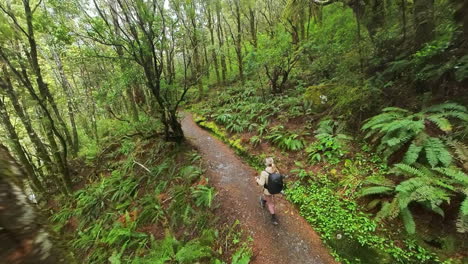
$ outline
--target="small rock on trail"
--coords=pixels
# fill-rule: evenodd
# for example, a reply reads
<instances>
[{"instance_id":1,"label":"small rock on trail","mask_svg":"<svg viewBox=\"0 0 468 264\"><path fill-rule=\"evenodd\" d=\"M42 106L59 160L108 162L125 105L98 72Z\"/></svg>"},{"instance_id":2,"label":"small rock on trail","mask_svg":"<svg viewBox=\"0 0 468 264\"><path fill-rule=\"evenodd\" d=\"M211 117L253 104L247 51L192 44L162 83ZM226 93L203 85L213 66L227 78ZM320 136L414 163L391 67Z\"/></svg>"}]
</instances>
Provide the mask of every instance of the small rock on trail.
<instances>
[{"instance_id":1,"label":"small rock on trail","mask_svg":"<svg viewBox=\"0 0 468 264\"><path fill-rule=\"evenodd\" d=\"M284 264L288 263L297 264L321 264L336 263L322 243L319 236L315 233L309 224L300 216L294 206L279 195L275 195L276 203L276 213L280 224L276 226L272 225L268 211L261 208L258 199L262 191L261 187L256 186L254 178L259 173L246 164L226 145L196 125L190 114L186 114L181 124L187 140L199 150L206 164L208 164L206 174L218 192L218 198L220 205L217 214L234 219L239 219L243 227L253 238L253 255L251 263L258 264Z\"/></svg>"}]
</instances>

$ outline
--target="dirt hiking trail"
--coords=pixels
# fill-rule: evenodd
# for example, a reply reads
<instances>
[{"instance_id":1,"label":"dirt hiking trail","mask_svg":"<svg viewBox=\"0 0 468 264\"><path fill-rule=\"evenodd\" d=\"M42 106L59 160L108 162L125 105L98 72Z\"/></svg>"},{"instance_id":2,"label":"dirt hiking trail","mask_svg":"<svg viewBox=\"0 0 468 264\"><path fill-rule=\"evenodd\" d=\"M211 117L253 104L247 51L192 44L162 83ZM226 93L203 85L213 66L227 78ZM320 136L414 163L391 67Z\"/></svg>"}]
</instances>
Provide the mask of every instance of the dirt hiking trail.
<instances>
[{"instance_id":1,"label":"dirt hiking trail","mask_svg":"<svg viewBox=\"0 0 468 264\"><path fill-rule=\"evenodd\" d=\"M261 187L256 185L254 178L259 173L245 163L226 145L195 124L191 115L186 112L182 121L182 127L186 137L190 143L200 151L206 166L206 174L218 191L217 201L220 205L215 214L232 220L239 219L243 228L253 237L253 255L251 263L258 264L303 264L336 263L322 243L319 237L293 206L280 195L276 195L276 209L279 225L275 227L271 222L267 209L262 209L259 204L259 197L262 191Z\"/></svg>"}]
</instances>

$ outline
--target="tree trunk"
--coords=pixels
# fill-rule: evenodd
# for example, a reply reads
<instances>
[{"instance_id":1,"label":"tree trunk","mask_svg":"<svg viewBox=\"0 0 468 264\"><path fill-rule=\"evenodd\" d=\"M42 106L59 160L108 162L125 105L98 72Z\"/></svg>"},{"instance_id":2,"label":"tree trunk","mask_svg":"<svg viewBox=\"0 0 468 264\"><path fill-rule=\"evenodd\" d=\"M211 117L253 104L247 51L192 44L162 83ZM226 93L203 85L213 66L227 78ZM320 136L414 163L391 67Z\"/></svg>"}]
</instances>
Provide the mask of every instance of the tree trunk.
<instances>
[{"instance_id":1,"label":"tree trunk","mask_svg":"<svg viewBox=\"0 0 468 264\"><path fill-rule=\"evenodd\" d=\"M213 24L213 19L211 11L211 9L208 5L207 10L208 27L210 35L211 49L212 61L213 61L216 78L218 84L220 83L220 79L219 68L217 57L215 49L214 33Z\"/></svg>"},{"instance_id":2,"label":"tree trunk","mask_svg":"<svg viewBox=\"0 0 468 264\"><path fill-rule=\"evenodd\" d=\"M37 190L43 193L45 192L43 185L37 177L34 167L30 162L25 153L15 129L11 122L4 102L0 99L0 116L2 120L4 126L12 143L14 149L18 157L26 170L26 174L33 184L33 186Z\"/></svg>"},{"instance_id":3,"label":"tree trunk","mask_svg":"<svg viewBox=\"0 0 468 264\"><path fill-rule=\"evenodd\" d=\"M79 150L79 139L75 120L75 116L72 102L73 98L71 85L68 79L65 74L60 56L55 49L52 51L55 63L56 63L58 72L60 77L60 82L65 95L67 100L67 108L71 126L72 128L73 139L72 144L72 152L75 157Z\"/></svg>"},{"instance_id":4,"label":"tree trunk","mask_svg":"<svg viewBox=\"0 0 468 264\"><path fill-rule=\"evenodd\" d=\"M256 50L257 46L257 32L256 21L255 12L253 8L251 7L249 7L249 26L250 28L251 40L252 45Z\"/></svg>"},{"instance_id":5,"label":"tree trunk","mask_svg":"<svg viewBox=\"0 0 468 264\"><path fill-rule=\"evenodd\" d=\"M419 49L426 43L434 39L435 27L434 20L434 0L414 0L414 4L413 11L414 15L415 35L415 48Z\"/></svg>"},{"instance_id":6,"label":"tree trunk","mask_svg":"<svg viewBox=\"0 0 468 264\"><path fill-rule=\"evenodd\" d=\"M48 88L47 84L44 82L39 63L37 49L37 45L34 34L32 11L29 4L29 0L23 0L23 5L24 7L27 25L27 37L29 44L29 50L30 54L29 59L33 71L36 76L36 82L38 86L42 99L44 106L46 107L48 102L51 106L55 114L59 124L61 125L63 129L65 134L66 142L71 145L72 143L71 137L67 127L65 123L62 118L54 99ZM65 146L64 150L65 152L67 148Z\"/></svg>"},{"instance_id":7,"label":"tree trunk","mask_svg":"<svg viewBox=\"0 0 468 264\"><path fill-rule=\"evenodd\" d=\"M242 83L244 83L243 65L242 46L242 30L241 17L240 4L238 0L235 0L235 7L237 30L237 36L235 39L235 47L238 63L239 72L239 76L241 80Z\"/></svg>"},{"instance_id":8,"label":"tree trunk","mask_svg":"<svg viewBox=\"0 0 468 264\"><path fill-rule=\"evenodd\" d=\"M6 263L15 264L46 264L71 263L70 260L66 259L57 252L57 247L53 246L48 233L40 223L38 215L34 207L30 203L24 192L21 188L21 178L24 178L24 173L12 157L4 146L0 145L0 227L0 259Z\"/></svg>"},{"instance_id":9,"label":"tree trunk","mask_svg":"<svg viewBox=\"0 0 468 264\"><path fill-rule=\"evenodd\" d=\"M40 160L44 163L45 167L50 174L54 175L56 174L56 170L53 165L47 149L33 127L29 116L27 111L23 109L20 103L20 100L13 88L10 78L6 69L6 67L3 67L4 79L3 86L14 108L17 115L20 119L22 123L26 130L27 134L35 148L37 154Z\"/></svg>"},{"instance_id":10,"label":"tree trunk","mask_svg":"<svg viewBox=\"0 0 468 264\"><path fill-rule=\"evenodd\" d=\"M222 25L221 17L220 12L221 14L221 8L219 3L218 3L216 8L217 8L216 12L217 18L217 34L219 46L220 57L221 71L221 75L223 83L226 83L227 68L226 67L226 60L224 52L224 39Z\"/></svg>"},{"instance_id":11,"label":"tree trunk","mask_svg":"<svg viewBox=\"0 0 468 264\"><path fill-rule=\"evenodd\" d=\"M125 89L125 91L128 102L124 102L126 106L129 103L128 107L131 115L134 122L139 122L139 115L134 94L132 90L132 85L128 85ZM125 74L129 68L128 63L124 59L124 52L122 46L116 46L116 52L120 59L120 71ZM114 28L114 33L119 39L121 34L120 30L118 18L116 13L116 5L114 1L113 5L115 5L111 9L112 20Z\"/></svg>"}]
</instances>

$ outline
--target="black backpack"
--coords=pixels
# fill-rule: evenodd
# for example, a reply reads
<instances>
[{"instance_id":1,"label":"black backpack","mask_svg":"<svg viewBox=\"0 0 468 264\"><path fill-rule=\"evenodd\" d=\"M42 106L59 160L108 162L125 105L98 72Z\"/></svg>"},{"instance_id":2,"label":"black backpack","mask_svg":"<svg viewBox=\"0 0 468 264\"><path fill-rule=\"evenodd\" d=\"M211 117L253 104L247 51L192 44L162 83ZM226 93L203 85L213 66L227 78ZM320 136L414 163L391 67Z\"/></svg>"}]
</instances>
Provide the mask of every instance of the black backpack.
<instances>
[{"instance_id":1,"label":"black backpack","mask_svg":"<svg viewBox=\"0 0 468 264\"><path fill-rule=\"evenodd\" d=\"M281 174L277 173L269 173L266 171L264 171L268 173L268 184L265 183L264 188L266 188L270 194L277 194L281 192L283 188L283 177Z\"/></svg>"}]
</instances>

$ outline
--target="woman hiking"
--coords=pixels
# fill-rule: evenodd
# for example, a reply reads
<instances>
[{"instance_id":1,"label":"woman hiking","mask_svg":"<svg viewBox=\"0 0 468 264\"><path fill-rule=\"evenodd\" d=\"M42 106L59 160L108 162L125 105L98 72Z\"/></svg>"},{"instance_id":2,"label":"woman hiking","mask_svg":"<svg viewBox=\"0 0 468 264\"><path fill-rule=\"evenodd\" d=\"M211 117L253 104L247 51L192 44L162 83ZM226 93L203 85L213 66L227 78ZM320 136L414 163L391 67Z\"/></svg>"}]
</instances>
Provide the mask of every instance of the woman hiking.
<instances>
[{"instance_id":1,"label":"woman hiking","mask_svg":"<svg viewBox=\"0 0 468 264\"><path fill-rule=\"evenodd\" d=\"M271 220L274 225L278 225L277 218L275 212L275 207L274 194L280 193L283 186L282 177L279 172L279 171L274 163L274 159L270 157L265 159L265 166L266 166L265 170L261 172L259 177L256 177L257 184L264 187L263 193L260 199L261 206L265 209L265 205L267 206L269 211L271 215Z\"/></svg>"}]
</instances>

